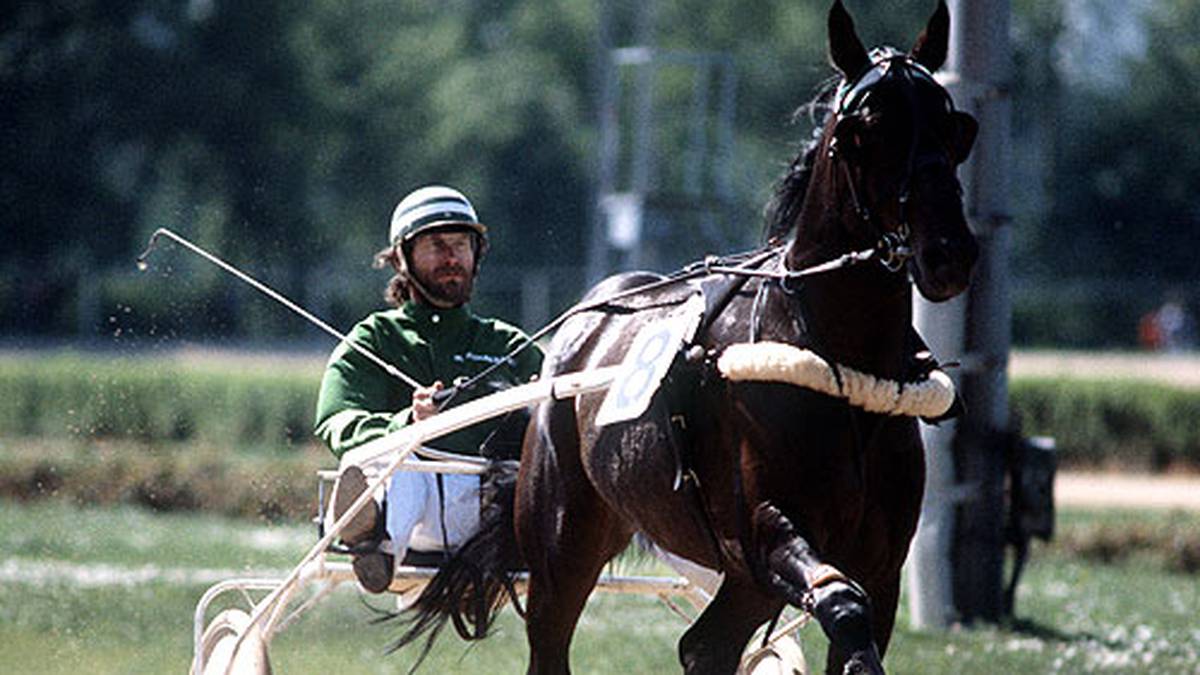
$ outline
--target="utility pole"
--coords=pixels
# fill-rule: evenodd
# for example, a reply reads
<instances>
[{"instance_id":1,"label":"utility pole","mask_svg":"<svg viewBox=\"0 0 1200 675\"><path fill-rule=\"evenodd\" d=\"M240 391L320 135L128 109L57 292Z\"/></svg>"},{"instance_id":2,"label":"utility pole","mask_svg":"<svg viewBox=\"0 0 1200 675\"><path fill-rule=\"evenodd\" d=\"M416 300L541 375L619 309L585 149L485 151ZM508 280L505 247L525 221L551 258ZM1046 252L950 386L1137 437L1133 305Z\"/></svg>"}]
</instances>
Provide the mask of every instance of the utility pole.
<instances>
[{"instance_id":1,"label":"utility pole","mask_svg":"<svg viewBox=\"0 0 1200 675\"><path fill-rule=\"evenodd\" d=\"M939 428L923 427L929 476L920 526L913 548L909 579L914 623L922 627L943 627L954 621L997 621L1004 614L1005 453L1009 428L1007 368L1011 327L1009 260L1011 237L1008 198L1011 53L1008 40L1010 1L949 0L952 28L948 68L942 78L959 108L975 115L981 128L970 159L960 170L968 220L982 248L969 292L951 302L935 305L918 298L915 302L916 325L940 360L962 362L956 381L967 408L966 416Z\"/></svg>"}]
</instances>

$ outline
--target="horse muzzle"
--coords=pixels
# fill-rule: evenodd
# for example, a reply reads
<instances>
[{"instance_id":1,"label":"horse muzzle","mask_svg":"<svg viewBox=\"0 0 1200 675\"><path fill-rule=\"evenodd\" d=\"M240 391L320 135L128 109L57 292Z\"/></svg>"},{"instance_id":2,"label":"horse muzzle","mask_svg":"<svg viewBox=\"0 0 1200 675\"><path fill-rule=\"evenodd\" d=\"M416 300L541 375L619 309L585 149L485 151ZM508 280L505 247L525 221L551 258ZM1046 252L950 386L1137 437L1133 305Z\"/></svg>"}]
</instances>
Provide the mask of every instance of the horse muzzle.
<instances>
[{"instance_id":1,"label":"horse muzzle","mask_svg":"<svg viewBox=\"0 0 1200 675\"><path fill-rule=\"evenodd\" d=\"M914 281L921 295L931 302L943 302L960 294L968 287L974 265L979 255L979 247L973 236L952 238L946 237L938 237L930 241L917 241L911 266Z\"/></svg>"}]
</instances>

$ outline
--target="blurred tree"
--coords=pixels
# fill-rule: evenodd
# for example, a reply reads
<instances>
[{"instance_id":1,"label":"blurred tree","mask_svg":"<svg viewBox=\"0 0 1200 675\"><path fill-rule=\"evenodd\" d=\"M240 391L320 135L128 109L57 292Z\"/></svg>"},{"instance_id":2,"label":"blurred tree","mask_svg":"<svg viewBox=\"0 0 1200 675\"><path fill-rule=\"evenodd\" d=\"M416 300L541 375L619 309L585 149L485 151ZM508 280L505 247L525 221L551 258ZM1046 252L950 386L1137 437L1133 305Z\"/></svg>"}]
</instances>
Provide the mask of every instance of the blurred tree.
<instances>
[{"instance_id":1,"label":"blurred tree","mask_svg":"<svg viewBox=\"0 0 1200 675\"><path fill-rule=\"evenodd\" d=\"M174 274L160 283L132 277L130 262L154 227L172 226L345 324L378 304L380 279L363 273L371 252L383 245L389 213L400 195L425 182L449 182L469 193L496 234L490 265L517 271L545 262L569 267L584 255L594 182L599 6L594 0L341 0L226 2L216 0L56 0L10 3L0 10L0 193L6 245L0 251L0 333L77 334L132 322L190 334L293 335L297 325L291 317L246 303L234 283L199 261L171 257ZM1188 244L1196 237L1200 210L1193 195L1200 168L1189 114L1197 108L1195 39L1200 9L1189 0L1156 0L1147 19L1146 50L1128 63L1129 77L1105 88L1088 88L1063 75L1064 1L1015 0L1014 4L1017 269L1035 279L1139 273L1177 281L1195 280ZM733 228L755 239L759 209L785 164L810 131L811 119L791 117L832 73L825 61L825 0L658 0L649 6L614 0L613 8L645 7L653 16L652 42L663 49L728 53L737 68L736 152L732 173L738 208ZM934 0L845 0L866 43L907 47L934 7ZM666 73L662 89L665 139L685 138L688 78ZM579 296L578 278L554 284L556 308ZM632 26L617 22L613 45L633 45ZM187 327L198 308L202 333Z\"/></svg>"},{"instance_id":2,"label":"blurred tree","mask_svg":"<svg viewBox=\"0 0 1200 675\"><path fill-rule=\"evenodd\" d=\"M587 71L593 49L589 36L594 19L590 2L536 2L527 0L506 2L412 3L319 3L301 22L291 38L301 61L309 65L303 78L320 120L317 157L324 183L310 188L325 197L318 205L321 219L340 222L343 230L322 224L321 247L351 260L384 245L391 209L402 195L417 186L440 181L465 190L495 234L488 266L562 264L580 251L588 199L589 109Z\"/></svg>"},{"instance_id":3,"label":"blurred tree","mask_svg":"<svg viewBox=\"0 0 1200 675\"><path fill-rule=\"evenodd\" d=\"M1012 194L1011 206L1015 219L1013 259L1020 275L1044 274L1054 269L1053 262L1038 254L1041 245L1039 227L1057 194L1058 176L1054 168L1061 161L1058 129L1062 128L1063 84L1056 67L1057 45L1062 36L1064 27L1061 3L1041 0L1016 0L1013 4L1012 42L1013 52L1012 118L1013 140L1010 189Z\"/></svg>"},{"instance_id":4,"label":"blurred tree","mask_svg":"<svg viewBox=\"0 0 1200 675\"><path fill-rule=\"evenodd\" d=\"M1177 282L1195 279L1196 267L1189 250L1200 236L1200 202L1195 187L1200 184L1200 157L1195 112L1200 106L1200 52L1195 37L1200 31L1200 5L1184 0L1160 0L1146 18L1147 41L1144 55L1127 62L1129 89L1083 91L1071 107L1070 134L1065 137L1059 173L1073 178L1059 183L1059 194L1048 220L1056 225L1044 229L1047 250L1055 250L1060 270L1083 275L1151 277Z\"/></svg>"},{"instance_id":5,"label":"blurred tree","mask_svg":"<svg viewBox=\"0 0 1200 675\"><path fill-rule=\"evenodd\" d=\"M306 162L301 141L305 111L295 91L296 67L274 39L291 16L280 3L216 4L203 2L106 2L80 0L70 3L21 3L10 11L0 46L0 96L5 104L4 131L9 150L0 164L0 193L10 232L0 263L18 290L11 295L19 311L5 314L5 329L60 332L77 326L46 310L95 294L99 275L118 264L128 265L149 231L157 226L175 226L209 245L221 245L235 262L258 258L268 264L305 263L304 256L280 246L284 242L304 238L312 231L299 198ZM56 286L57 302L39 302L39 286Z\"/></svg>"},{"instance_id":6,"label":"blurred tree","mask_svg":"<svg viewBox=\"0 0 1200 675\"><path fill-rule=\"evenodd\" d=\"M94 261L109 261L128 248L127 238L136 206L132 198L144 147L129 142L128 128L139 121L122 115L122 92L113 85L122 63L134 61L147 47L125 38L136 13L130 3L114 3L105 11L82 2L79 6L29 2L6 7L0 21L4 33L0 45L0 119L5 151L0 159L0 207L4 214L4 245L0 250L0 271L4 278L6 304L0 318L5 328L46 325L59 319L64 304L71 301L74 282L73 273L60 267L91 269ZM102 158L111 153L115 161L106 165Z\"/></svg>"},{"instance_id":7,"label":"blurred tree","mask_svg":"<svg viewBox=\"0 0 1200 675\"><path fill-rule=\"evenodd\" d=\"M1016 295L1014 337L1017 343L1080 347L1135 345L1137 319L1177 288L1195 288L1197 269L1187 252L1200 231L1200 202L1193 189L1200 177L1194 116L1199 96L1200 58L1193 39L1200 26L1200 7L1185 0L1157 0L1132 3L1018 3L1018 67L1015 120L1018 223L1014 268L1024 279ZM1118 8L1128 21L1113 33L1113 15ZM1182 296L1195 307L1200 298L1193 291Z\"/></svg>"}]
</instances>

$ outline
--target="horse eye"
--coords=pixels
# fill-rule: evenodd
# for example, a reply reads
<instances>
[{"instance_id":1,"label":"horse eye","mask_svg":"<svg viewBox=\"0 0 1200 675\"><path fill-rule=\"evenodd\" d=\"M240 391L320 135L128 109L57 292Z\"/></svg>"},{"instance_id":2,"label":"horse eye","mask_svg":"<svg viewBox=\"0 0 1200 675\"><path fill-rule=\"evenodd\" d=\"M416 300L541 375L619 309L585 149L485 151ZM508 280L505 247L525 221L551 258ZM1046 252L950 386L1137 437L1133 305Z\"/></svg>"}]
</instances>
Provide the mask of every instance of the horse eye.
<instances>
[{"instance_id":1,"label":"horse eye","mask_svg":"<svg viewBox=\"0 0 1200 675\"><path fill-rule=\"evenodd\" d=\"M874 113L868 110L861 116L862 126L865 132L872 134L876 134L882 129L885 122L884 116L878 113Z\"/></svg>"}]
</instances>

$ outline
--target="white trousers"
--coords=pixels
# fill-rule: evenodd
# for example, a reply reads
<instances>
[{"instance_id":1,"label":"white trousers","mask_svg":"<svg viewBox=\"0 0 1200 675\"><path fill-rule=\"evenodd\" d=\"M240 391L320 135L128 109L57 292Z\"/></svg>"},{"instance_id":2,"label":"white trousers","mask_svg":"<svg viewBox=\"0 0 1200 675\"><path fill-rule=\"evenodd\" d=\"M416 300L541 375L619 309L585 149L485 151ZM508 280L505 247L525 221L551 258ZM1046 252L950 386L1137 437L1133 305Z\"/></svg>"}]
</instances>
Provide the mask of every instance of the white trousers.
<instances>
[{"instance_id":1,"label":"white trousers","mask_svg":"<svg viewBox=\"0 0 1200 675\"><path fill-rule=\"evenodd\" d=\"M443 474L444 516L441 508L437 483L437 474L402 470L393 475L387 491L386 526L396 560L400 562L409 548L420 551L440 551L445 549L446 543L454 550L479 529L479 498L480 481L478 476L449 474ZM723 578L719 573L667 552L656 545L651 545L653 554L691 582L708 599L714 596ZM447 537L443 540L442 521L444 517Z\"/></svg>"},{"instance_id":2,"label":"white trousers","mask_svg":"<svg viewBox=\"0 0 1200 675\"><path fill-rule=\"evenodd\" d=\"M437 483L439 474L400 470L393 474L387 490L386 528L392 544L392 551L398 562L402 560L408 548L421 551L442 551L447 544L452 548L458 547L479 528L479 491L480 481L478 476L449 474L442 475L443 488L440 500ZM446 529L443 535L443 521Z\"/></svg>"},{"instance_id":3,"label":"white trousers","mask_svg":"<svg viewBox=\"0 0 1200 675\"><path fill-rule=\"evenodd\" d=\"M400 470L394 473L387 488L386 528L390 542L390 550L400 562L409 548L420 551L442 551L447 543L453 550L464 542L479 528L480 482L478 475L442 474L444 499L440 500L436 473ZM709 598L714 595L723 578L719 573L667 552L654 544L649 547L653 554L691 582ZM377 460L362 467L371 475L384 469L387 461ZM443 539L442 523L444 519L446 535ZM376 501L383 496L376 493Z\"/></svg>"}]
</instances>

